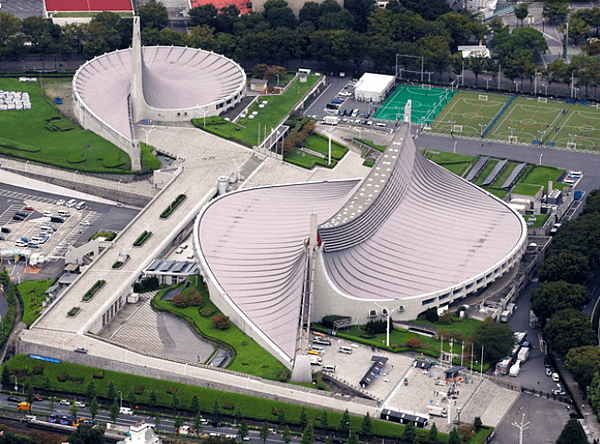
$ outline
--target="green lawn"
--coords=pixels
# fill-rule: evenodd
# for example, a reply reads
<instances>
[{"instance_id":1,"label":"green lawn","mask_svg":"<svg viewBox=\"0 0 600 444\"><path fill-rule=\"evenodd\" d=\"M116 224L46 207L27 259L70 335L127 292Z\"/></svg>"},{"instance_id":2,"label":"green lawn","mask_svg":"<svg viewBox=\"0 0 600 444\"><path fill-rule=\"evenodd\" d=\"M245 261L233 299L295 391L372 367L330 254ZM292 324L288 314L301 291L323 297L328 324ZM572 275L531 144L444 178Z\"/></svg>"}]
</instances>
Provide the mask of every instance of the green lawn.
<instances>
[{"instance_id":1,"label":"green lawn","mask_svg":"<svg viewBox=\"0 0 600 444\"><path fill-rule=\"evenodd\" d=\"M500 188L502 185L510 175L515 168L516 168L517 164L513 162L508 162L505 167L492 184L491 187L496 188Z\"/></svg>"},{"instance_id":2,"label":"green lawn","mask_svg":"<svg viewBox=\"0 0 600 444\"><path fill-rule=\"evenodd\" d=\"M457 154L441 151L434 151L426 150L426 158L459 176L461 176L477 162L479 158L476 156L470 156L461 154Z\"/></svg>"},{"instance_id":3,"label":"green lawn","mask_svg":"<svg viewBox=\"0 0 600 444\"><path fill-rule=\"evenodd\" d=\"M499 161L498 159L490 159L486 165L473 182L476 185L481 186L482 183L487 177Z\"/></svg>"},{"instance_id":4,"label":"green lawn","mask_svg":"<svg viewBox=\"0 0 600 444\"><path fill-rule=\"evenodd\" d=\"M32 106L32 110L12 111L0 111L0 126L2 130L0 137L0 151L3 155L85 172L110 173L130 172L131 163L128 155L116 146L90 131L80 129L59 114L42 95L39 82L21 82L12 78L0 78L0 90L29 92ZM60 129L72 128L71 130L61 131Z\"/></svg>"},{"instance_id":5,"label":"green lawn","mask_svg":"<svg viewBox=\"0 0 600 444\"><path fill-rule=\"evenodd\" d=\"M529 196L534 196L539 192L540 188L541 185L534 185L523 183L519 183L513 188L512 193L515 194L519 194Z\"/></svg>"},{"instance_id":6,"label":"green lawn","mask_svg":"<svg viewBox=\"0 0 600 444\"><path fill-rule=\"evenodd\" d=\"M546 191L549 180L554 182L553 186L555 185L562 189L565 184L562 185L556 182L561 175L564 171L563 169L550 166L534 166L524 179L523 178L522 183L532 184L539 185L543 185Z\"/></svg>"},{"instance_id":7,"label":"green lawn","mask_svg":"<svg viewBox=\"0 0 600 444\"><path fill-rule=\"evenodd\" d=\"M324 155L328 157L329 147L329 140L325 137L318 134L313 133L305 140L304 147ZM348 148L332 140L331 145L331 153L332 159L341 160L346 153L348 152Z\"/></svg>"},{"instance_id":8,"label":"green lawn","mask_svg":"<svg viewBox=\"0 0 600 444\"><path fill-rule=\"evenodd\" d=\"M267 135L270 133L271 129L276 127L298 102L312 87L319 80L320 76L314 75L309 75L307 83L300 83L298 77L281 95L261 96L258 101L249 108L247 117L238 120L236 124L225 122L221 124L204 127L204 119L193 119L194 125L226 139L238 141L248 146L255 146L260 144L264 140L265 134L265 129ZM258 108L264 101L269 102L262 108ZM255 112L257 112L256 116L252 119L248 118ZM260 138L259 135L259 126L260 128Z\"/></svg>"},{"instance_id":9,"label":"green lawn","mask_svg":"<svg viewBox=\"0 0 600 444\"><path fill-rule=\"evenodd\" d=\"M356 140L375 149L379 151L384 152L387 147L387 146L380 145L376 144L372 141L364 139L360 139L356 138L355 140Z\"/></svg>"},{"instance_id":10,"label":"green lawn","mask_svg":"<svg viewBox=\"0 0 600 444\"><path fill-rule=\"evenodd\" d=\"M220 312L210 299L202 281L198 280L196 287L199 291L204 301L201 307L194 307L180 308L174 307L170 301L163 301L162 297L167 290L162 291L156 295L153 301L153 305L158 308L175 314L187 320L193 326L196 331L206 338L228 345L236 354L228 369L273 380L278 380L282 373L286 371L286 367L233 324L227 330L223 331L212 327L212 318ZM212 308L214 313L208 317L204 317L200 314L200 310L207 307Z\"/></svg>"},{"instance_id":11,"label":"green lawn","mask_svg":"<svg viewBox=\"0 0 600 444\"><path fill-rule=\"evenodd\" d=\"M46 297L45 291L57 280L55 279L49 279L47 280L36 280L23 282L17 285L17 289L23 301L23 317L22 319L25 324L30 325L37 319L42 308L42 303Z\"/></svg>"},{"instance_id":12,"label":"green lawn","mask_svg":"<svg viewBox=\"0 0 600 444\"><path fill-rule=\"evenodd\" d=\"M311 169L316 165L320 165L325 167L332 168L337 164L337 160L332 157L331 164L328 164L328 159L324 159L320 157L307 153L301 151L294 148L293 150L285 154L284 159L288 162L304 168Z\"/></svg>"},{"instance_id":13,"label":"green lawn","mask_svg":"<svg viewBox=\"0 0 600 444\"><path fill-rule=\"evenodd\" d=\"M547 219L549 218L550 214L537 214L539 215L535 215L535 220L532 226L534 228L539 228L543 227ZM526 220L527 222L530 216L524 216L525 221Z\"/></svg>"}]
</instances>

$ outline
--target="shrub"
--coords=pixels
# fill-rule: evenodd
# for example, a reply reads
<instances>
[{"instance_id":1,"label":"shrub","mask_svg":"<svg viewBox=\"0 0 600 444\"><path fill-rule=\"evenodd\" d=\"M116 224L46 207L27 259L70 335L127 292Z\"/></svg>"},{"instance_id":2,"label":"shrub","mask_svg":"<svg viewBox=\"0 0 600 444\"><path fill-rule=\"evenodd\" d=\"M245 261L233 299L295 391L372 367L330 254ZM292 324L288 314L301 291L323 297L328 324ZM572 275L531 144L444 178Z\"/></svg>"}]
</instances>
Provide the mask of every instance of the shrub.
<instances>
[{"instance_id":1,"label":"shrub","mask_svg":"<svg viewBox=\"0 0 600 444\"><path fill-rule=\"evenodd\" d=\"M134 394L137 396L139 396L143 394L145 389L145 387L143 386L136 386L134 389Z\"/></svg>"},{"instance_id":2,"label":"shrub","mask_svg":"<svg viewBox=\"0 0 600 444\"><path fill-rule=\"evenodd\" d=\"M203 300L200 294L197 289L190 287L174 297L172 301L172 305L179 308L184 308L190 306L202 306Z\"/></svg>"},{"instance_id":3,"label":"shrub","mask_svg":"<svg viewBox=\"0 0 600 444\"><path fill-rule=\"evenodd\" d=\"M373 167L374 165L374 161L372 160L367 160L369 159L365 160L364 159L363 165L369 167Z\"/></svg>"},{"instance_id":4,"label":"shrub","mask_svg":"<svg viewBox=\"0 0 600 444\"><path fill-rule=\"evenodd\" d=\"M117 261L113 263L112 267L113 269L117 269L121 267L123 264L123 262L121 261Z\"/></svg>"},{"instance_id":5,"label":"shrub","mask_svg":"<svg viewBox=\"0 0 600 444\"><path fill-rule=\"evenodd\" d=\"M153 233L149 231L145 231L134 241L133 246L142 246L148 239L152 234Z\"/></svg>"},{"instance_id":6,"label":"shrub","mask_svg":"<svg viewBox=\"0 0 600 444\"><path fill-rule=\"evenodd\" d=\"M83 152L78 152L74 153L71 153L67 158L67 162L72 164L85 162L87 159Z\"/></svg>"},{"instance_id":7,"label":"shrub","mask_svg":"<svg viewBox=\"0 0 600 444\"><path fill-rule=\"evenodd\" d=\"M74 307L66 314L70 317L72 317L76 315L80 310L80 308L78 307Z\"/></svg>"},{"instance_id":8,"label":"shrub","mask_svg":"<svg viewBox=\"0 0 600 444\"><path fill-rule=\"evenodd\" d=\"M449 311L445 311L440 317L439 315L439 322L442 323L449 323L452 321L453 313Z\"/></svg>"},{"instance_id":9,"label":"shrub","mask_svg":"<svg viewBox=\"0 0 600 444\"><path fill-rule=\"evenodd\" d=\"M375 334L380 333L385 333L387 330L387 326L388 324L386 320L374 320L367 322L367 323L364 328L367 333ZM392 329L392 325L390 325L390 332ZM392 324L391 321L390 324Z\"/></svg>"},{"instance_id":10,"label":"shrub","mask_svg":"<svg viewBox=\"0 0 600 444\"><path fill-rule=\"evenodd\" d=\"M188 301L186 297L181 293L179 293L173 298L171 302L174 307L180 308L184 308L188 306Z\"/></svg>"},{"instance_id":11,"label":"shrub","mask_svg":"<svg viewBox=\"0 0 600 444\"><path fill-rule=\"evenodd\" d=\"M173 387L170 387L166 390L167 394L172 395L176 393L177 393L178 389Z\"/></svg>"},{"instance_id":12,"label":"shrub","mask_svg":"<svg viewBox=\"0 0 600 444\"><path fill-rule=\"evenodd\" d=\"M186 196L185 194L179 194L176 199L172 201L170 205L161 213L160 218L168 218L177 207L185 200Z\"/></svg>"},{"instance_id":13,"label":"shrub","mask_svg":"<svg viewBox=\"0 0 600 444\"><path fill-rule=\"evenodd\" d=\"M92 374L92 378L97 379L104 379L104 371L102 370L98 370Z\"/></svg>"},{"instance_id":14,"label":"shrub","mask_svg":"<svg viewBox=\"0 0 600 444\"><path fill-rule=\"evenodd\" d=\"M439 321L439 317L436 308L429 308L425 313L425 317L427 321L434 323Z\"/></svg>"},{"instance_id":15,"label":"shrub","mask_svg":"<svg viewBox=\"0 0 600 444\"><path fill-rule=\"evenodd\" d=\"M149 277L143 279L139 282L134 283L134 292L138 293L142 293L155 290L159 288L159 282L157 277L153 276Z\"/></svg>"},{"instance_id":16,"label":"shrub","mask_svg":"<svg viewBox=\"0 0 600 444\"><path fill-rule=\"evenodd\" d=\"M44 366L42 365L35 365L33 369L33 374L36 375L40 375L44 373Z\"/></svg>"},{"instance_id":17,"label":"shrub","mask_svg":"<svg viewBox=\"0 0 600 444\"><path fill-rule=\"evenodd\" d=\"M329 329L333 329L334 327L334 322L340 320L348 318L346 316L334 315L328 315L324 317L323 316L322 322L323 326Z\"/></svg>"},{"instance_id":18,"label":"shrub","mask_svg":"<svg viewBox=\"0 0 600 444\"><path fill-rule=\"evenodd\" d=\"M69 379L69 374L65 373L60 373L62 374L57 375L57 380L62 383L68 381Z\"/></svg>"},{"instance_id":19,"label":"shrub","mask_svg":"<svg viewBox=\"0 0 600 444\"><path fill-rule=\"evenodd\" d=\"M282 382L286 382L290 379L291 375L291 373L289 369L285 369L280 373L279 377L279 381Z\"/></svg>"},{"instance_id":20,"label":"shrub","mask_svg":"<svg viewBox=\"0 0 600 444\"><path fill-rule=\"evenodd\" d=\"M231 403L225 403L222 405L222 409L224 410L228 410L233 411L235 408L235 404Z\"/></svg>"},{"instance_id":21,"label":"shrub","mask_svg":"<svg viewBox=\"0 0 600 444\"><path fill-rule=\"evenodd\" d=\"M414 338L410 338L407 342L407 346L411 348L420 348L422 345L420 339L413 337Z\"/></svg>"},{"instance_id":22,"label":"shrub","mask_svg":"<svg viewBox=\"0 0 600 444\"><path fill-rule=\"evenodd\" d=\"M229 328L231 324L230 318L222 314L219 314L214 317L213 316L212 323L213 327L221 330L225 330Z\"/></svg>"},{"instance_id":23,"label":"shrub","mask_svg":"<svg viewBox=\"0 0 600 444\"><path fill-rule=\"evenodd\" d=\"M209 317L214 314L215 310L211 307L206 307L201 309L200 309L199 313L200 311L201 316L205 317Z\"/></svg>"}]
</instances>

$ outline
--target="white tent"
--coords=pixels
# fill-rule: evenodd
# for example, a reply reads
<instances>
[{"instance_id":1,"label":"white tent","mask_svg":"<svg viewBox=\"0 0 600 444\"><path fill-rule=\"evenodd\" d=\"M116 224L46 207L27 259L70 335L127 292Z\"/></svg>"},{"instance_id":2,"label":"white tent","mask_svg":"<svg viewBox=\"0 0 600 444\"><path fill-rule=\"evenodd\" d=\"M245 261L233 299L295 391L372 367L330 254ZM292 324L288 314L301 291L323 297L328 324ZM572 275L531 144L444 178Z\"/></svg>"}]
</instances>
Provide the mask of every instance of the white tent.
<instances>
[{"instance_id":1,"label":"white tent","mask_svg":"<svg viewBox=\"0 0 600 444\"><path fill-rule=\"evenodd\" d=\"M376 102L380 102L384 100L387 93L394 85L394 76L369 73L365 73L358 82L355 89L355 100L359 101Z\"/></svg>"}]
</instances>

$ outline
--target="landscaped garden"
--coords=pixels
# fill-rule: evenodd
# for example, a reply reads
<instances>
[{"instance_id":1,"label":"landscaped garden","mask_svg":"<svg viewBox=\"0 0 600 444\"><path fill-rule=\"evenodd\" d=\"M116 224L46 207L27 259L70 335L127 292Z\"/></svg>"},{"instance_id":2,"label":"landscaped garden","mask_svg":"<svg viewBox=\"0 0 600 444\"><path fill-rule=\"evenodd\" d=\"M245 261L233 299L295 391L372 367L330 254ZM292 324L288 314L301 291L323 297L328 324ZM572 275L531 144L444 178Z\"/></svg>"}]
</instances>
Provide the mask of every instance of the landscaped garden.
<instances>
[{"instance_id":1,"label":"landscaped garden","mask_svg":"<svg viewBox=\"0 0 600 444\"><path fill-rule=\"evenodd\" d=\"M45 280L39 280L25 281L16 286L23 302L23 310L22 321L29 326L37 319L42 308L42 304L47 296L45 292L57 279L49 279Z\"/></svg>"},{"instance_id":2,"label":"landscaped garden","mask_svg":"<svg viewBox=\"0 0 600 444\"><path fill-rule=\"evenodd\" d=\"M31 100L31 110L0 111L0 125L3 129L0 135L0 155L86 172L105 173L131 173L131 164L129 156L121 149L89 130L83 130L57 111L41 90L40 82L20 82L15 78L0 78L0 90L28 92ZM157 168L154 156L145 152L142 157L144 161L142 168ZM72 82L70 78L48 80L56 82Z\"/></svg>"},{"instance_id":3,"label":"landscaped garden","mask_svg":"<svg viewBox=\"0 0 600 444\"><path fill-rule=\"evenodd\" d=\"M183 307L176 307L172 301L166 301L161 298L172 288L165 289L158 293L153 300L153 306L158 309L170 312L188 321L197 333L206 338L229 349L232 354L232 361L228 369L273 380L288 380L289 372L282 364L237 327L231 323L228 328L220 329L214 326L213 319L223 313L210 301L209 295L200 277L193 277L194 287L198 292L202 301L201 305L191 305Z\"/></svg>"}]
</instances>

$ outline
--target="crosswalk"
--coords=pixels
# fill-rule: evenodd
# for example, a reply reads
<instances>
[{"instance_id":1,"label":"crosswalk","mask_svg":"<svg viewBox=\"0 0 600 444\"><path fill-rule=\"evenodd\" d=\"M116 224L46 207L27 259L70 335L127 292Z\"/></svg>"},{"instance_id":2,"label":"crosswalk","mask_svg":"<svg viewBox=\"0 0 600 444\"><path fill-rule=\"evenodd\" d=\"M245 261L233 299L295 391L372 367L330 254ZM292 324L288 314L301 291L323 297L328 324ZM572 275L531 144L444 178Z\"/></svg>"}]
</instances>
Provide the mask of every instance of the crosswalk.
<instances>
[{"instance_id":1,"label":"crosswalk","mask_svg":"<svg viewBox=\"0 0 600 444\"><path fill-rule=\"evenodd\" d=\"M56 199L51 198L17 191L4 189L0 189L0 196L8 198L16 199L24 201L32 201L44 203L53 204L56 202Z\"/></svg>"}]
</instances>

